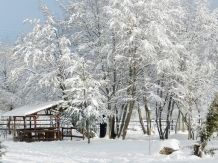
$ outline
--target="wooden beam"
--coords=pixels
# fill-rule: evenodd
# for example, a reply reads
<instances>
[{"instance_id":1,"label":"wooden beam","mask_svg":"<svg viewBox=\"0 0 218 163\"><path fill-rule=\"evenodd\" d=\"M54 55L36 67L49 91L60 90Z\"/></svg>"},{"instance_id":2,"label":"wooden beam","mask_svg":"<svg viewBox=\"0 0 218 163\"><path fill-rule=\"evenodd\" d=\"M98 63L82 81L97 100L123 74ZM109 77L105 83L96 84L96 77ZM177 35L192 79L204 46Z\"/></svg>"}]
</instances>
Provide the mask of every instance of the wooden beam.
<instances>
[{"instance_id":1,"label":"wooden beam","mask_svg":"<svg viewBox=\"0 0 218 163\"><path fill-rule=\"evenodd\" d=\"M51 114L36 114L34 115L29 115L25 117L27 117L32 116L30 117L39 116L51 116L55 117L55 115Z\"/></svg>"}]
</instances>

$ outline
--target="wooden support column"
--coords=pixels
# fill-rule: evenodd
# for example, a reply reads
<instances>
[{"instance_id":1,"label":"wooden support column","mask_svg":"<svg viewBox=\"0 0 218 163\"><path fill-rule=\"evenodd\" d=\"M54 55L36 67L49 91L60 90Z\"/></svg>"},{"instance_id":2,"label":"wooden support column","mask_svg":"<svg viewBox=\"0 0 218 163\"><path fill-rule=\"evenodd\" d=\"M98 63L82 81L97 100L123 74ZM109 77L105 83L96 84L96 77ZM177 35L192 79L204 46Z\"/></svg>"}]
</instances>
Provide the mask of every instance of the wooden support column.
<instances>
[{"instance_id":1,"label":"wooden support column","mask_svg":"<svg viewBox=\"0 0 218 163\"><path fill-rule=\"evenodd\" d=\"M29 117L29 125L30 129L32 125L31 122L31 117Z\"/></svg>"},{"instance_id":2,"label":"wooden support column","mask_svg":"<svg viewBox=\"0 0 218 163\"><path fill-rule=\"evenodd\" d=\"M25 141L26 131L26 117L23 117L24 125L24 139Z\"/></svg>"},{"instance_id":3,"label":"wooden support column","mask_svg":"<svg viewBox=\"0 0 218 163\"><path fill-rule=\"evenodd\" d=\"M55 117L57 125L56 128L57 126L58 134L58 139L61 140L60 130L60 126L59 117Z\"/></svg>"},{"instance_id":4,"label":"wooden support column","mask_svg":"<svg viewBox=\"0 0 218 163\"><path fill-rule=\"evenodd\" d=\"M14 115L14 138L16 135L16 117Z\"/></svg>"},{"instance_id":5,"label":"wooden support column","mask_svg":"<svg viewBox=\"0 0 218 163\"><path fill-rule=\"evenodd\" d=\"M26 117L23 117L24 130L24 142L26 138Z\"/></svg>"},{"instance_id":6,"label":"wooden support column","mask_svg":"<svg viewBox=\"0 0 218 163\"><path fill-rule=\"evenodd\" d=\"M71 141L72 139L72 128L70 128L70 129Z\"/></svg>"},{"instance_id":7,"label":"wooden support column","mask_svg":"<svg viewBox=\"0 0 218 163\"><path fill-rule=\"evenodd\" d=\"M32 117L34 118L34 124L35 136L35 140L36 138L36 116Z\"/></svg>"},{"instance_id":8,"label":"wooden support column","mask_svg":"<svg viewBox=\"0 0 218 163\"><path fill-rule=\"evenodd\" d=\"M26 117L23 117L24 125L24 131L26 128Z\"/></svg>"}]
</instances>

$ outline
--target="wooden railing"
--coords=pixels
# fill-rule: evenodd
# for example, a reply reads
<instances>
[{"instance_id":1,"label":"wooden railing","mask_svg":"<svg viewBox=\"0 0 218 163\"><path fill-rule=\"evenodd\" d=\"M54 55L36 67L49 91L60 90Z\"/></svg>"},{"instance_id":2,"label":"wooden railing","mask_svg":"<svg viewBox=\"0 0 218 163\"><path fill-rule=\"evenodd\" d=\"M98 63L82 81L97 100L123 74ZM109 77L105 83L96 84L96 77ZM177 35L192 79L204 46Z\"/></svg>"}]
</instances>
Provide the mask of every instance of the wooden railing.
<instances>
[{"instance_id":1,"label":"wooden railing","mask_svg":"<svg viewBox=\"0 0 218 163\"><path fill-rule=\"evenodd\" d=\"M74 137L78 138L82 138L84 141L85 136L84 138L84 131L82 128L82 136L74 135L73 134L73 130L77 130L77 128L75 127L62 127L62 132L61 130L62 138L63 140L65 136L66 137L70 137L72 141L73 136Z\"/></svg>"},{"instance_id":2,"label":"wooden railing","mask_svg":"<svg viewBox=\"0 0 218 163\"><path fill-rule=\"evenodd\" d=\"M61 138L60 131L56 130L58 129L54 127L39 127L37 128L33 128L21 129L17 129L17 134L16 139L19 141L25 141L29 142L34 141L46 141L61 140Z\"/></svg>"}]
</instances>

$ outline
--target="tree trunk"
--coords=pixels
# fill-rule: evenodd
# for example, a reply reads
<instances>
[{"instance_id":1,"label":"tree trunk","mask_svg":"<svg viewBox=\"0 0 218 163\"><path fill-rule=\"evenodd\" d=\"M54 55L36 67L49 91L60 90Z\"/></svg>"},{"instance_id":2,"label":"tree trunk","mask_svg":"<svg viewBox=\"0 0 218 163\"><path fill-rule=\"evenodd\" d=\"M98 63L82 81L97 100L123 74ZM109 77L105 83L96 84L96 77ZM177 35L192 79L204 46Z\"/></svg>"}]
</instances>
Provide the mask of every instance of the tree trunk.
<instances>
[{"instance_id":1,"label":"tree trunk","mask_svg":"<svg viewBox=\"0 0 218 163\"><path fill-rule=\"evenodd\" d=\"M109 126L109 131L108 135L109 139L111 138L112 128L112 119L110 115L109 118L109 124L108 128Z\"/></svg>"},{"instance_id":2,"label":"tree trunk","mask_svg":"<svg viewBox=\"0 0 218 163\"><path fill-rule=\"evenodd\" d=\"M144 123L142 116L141 109L138 103L138 111L139 119L142 129L143 133L146 134L146 131Z\"/></svg>"},{"instance_id":3,"label":"tree trunk","mask_svg":"<svg viewBox=\"0 0 218 163\"><path fill-rule=\"evenodd\" d=\"M89 145L90 142L90 134L89 123L87 119L86 121L86 130L88 142Z\"/></svg>"},{"instance_id":4,"label":"tree trunk","mask_svg":"<svg viewBox=\"0 0 218 163\"><path fill-rule=\"evenodd\" d=\"M160 132L159 131L160 139L164 139L164 137L162 127L162 109L160 109L159 114L160 112L158 127L159 125L159 130Z\"/></svg>"},{"instance_id":5,"label":"tree trunk","mask_svg":"<svg viewBox=\"0 0 218 163\"><path fill-rule=\"evenodd\" d=\"M129 111L130 112L128 112L126 120L124 126L122 138L124 140L126 136L127 132L127 130L130 120L132 113L132 112L134 108L135 101L133 99L131 102L130 100Z\"/></svg>"},{"instance_id":6,"label":"tree trunk","mask_svg":"<svg viewBox=\"0 0 218 163\"><path fill-rule=\"evenodd\" d=\"M107 127L109 132L108 133L108 137L111 138L112 128L112 118L113 117L109 116L109 125ZM111 111L111 104L110 101L109 103L110 99L108 95L108 110ZM106 88L107 94L109 94L109 90L110 89Z\"/></svg>"},{"instance_id":7,"label":"tree trunk","mask_svg":"<svg viewBox=\"0 0 218 163\"><path fill-rule=\"evenodd\" d=\"M127 113L128 106L127 103L124 107L123 113L122 120L121 124L119 128L118 139L120 137L123 129L126 117Z\"/></svg>"},{"instance_id":8,"label":"tree trunk","mask_svg":"<svg viewBox=\"0 0 218 163\"><path fill-rule=\"evenodd\" d=\"M175 135L179 129L178 126L180 126L180 113L181 115L180 111L179 111L176 123L175 128Z\"/></svg>"},{"instance_id":9,"label":"tree trunk","mask_svg":"<svg viewBox=\"0 0 218 163\"><path fill-rule=\"evenodd\" d=\"M118 110L115 105L116 113L116 128L115 132L116 130L116 135L118 135L119 131L119 124L121 119L121 115L118 116ZM124 107L124 105L122 105L122 110Z\"/></svg>"},{"instance_id":10,"label":"tree trunk","mask_svg":"<svg viewBox=\"0 0 218 163\"><path fill-rule=\"evenodd\" d=\"M150 117L151 111L149 107L148 106L146 97L144 97L143 100L145 104L146 117L147 125L147 135L151 135L151 121Z\"/></svg>"},{"instance_id":11,"label":"tree trunk","mask_svg":"<svg viewBox=\"0 0 218 163\"><path fill-rule=\"evenodd\" d=\"M159 134L160 139L164 139L164 134L162 128L162 113L164 106L165 105L161 106L162 104L160 102L156 102L156 121L157 127ZM159 89L157 90L157 94L159 94L160 98L163 98L163 91ZM161 89L163 86L163 82L160 82L159 80L158 85L160 85ZM167 94L165 98L165 104L167 100Z\"/></svg>"},{"instance_id":12,"label":"tree trunk","mask_svg":"<svg viewBox=\"0 0 218 163\"><path fill-rule=\"evenodd\" d=\"M124 126L122 138L124 140L126 136L129 123L131 118L132 112L134 108L136 97L136 88L137 74L136 65L137 61L135 59L135 50L137 49L131 49L130 52L131 55L132 53L132 57L129 69L129 86L130 86L128 90L127 89L127 94L131 96L131 100L128 102L130 103L129 106L129 112L128 112L126 120Z\"/></svg>"},{"instance_id":13,"label":"tree trunk","mask_svg":"<svg viewBox=\"0 0 218 163\"><path fill-rule=\"evenodd\" d=\"M191 127L191 116L192 115L188 114L188 139L193 140L194 140L194 134Z\"/></svg>"},{"instance_id":14,"label":"tree trunk","mask_svg":"<svg viewBox=\"0 0 218 163\"><path fill-rule=\"evenodd\" d=\"M115 117L114 116L110 116L110 139L115 139L116 137L115 130L114 132L115 122Z\"/></svg>"},{"instance_id":15,"label":"tree trunk","mask_svg":"<svg viewBox=\"0 0 218 163\"><path fill-rule=\"evenodd\" d=\"M165 139L168 139L169 138L170 124L170 118L171 110L172 96L170 96L168 107L167 112L166 126L165 133Z\"/></svg>"}]
</instances>

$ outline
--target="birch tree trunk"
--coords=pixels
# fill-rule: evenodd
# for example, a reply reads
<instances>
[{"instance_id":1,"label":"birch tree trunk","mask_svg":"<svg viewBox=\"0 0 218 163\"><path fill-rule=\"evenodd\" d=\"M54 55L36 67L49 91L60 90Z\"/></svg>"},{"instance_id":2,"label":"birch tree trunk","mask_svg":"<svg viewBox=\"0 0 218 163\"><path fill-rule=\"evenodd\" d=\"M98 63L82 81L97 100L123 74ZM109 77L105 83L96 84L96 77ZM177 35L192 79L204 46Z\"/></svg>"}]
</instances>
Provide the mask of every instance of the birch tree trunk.
<instances>
[{"instance_id":1,"label":"birch tree trunk","mask_svg":"<svg viewBox=\"0 0 218 163\"><path fill-rule=\"evenodd\" d=\"M118 136L118 139L120 137L123 130L124 125L127 113L128 109L128 105L126 104L124 107L122 119L119 129L119 132L117 136Z\"/></svg>"},{"instance_id":2,"label":"birch tree trunk","mask_svg":"<svg viewBox=\"0 0 218 163\"><path fill-rule=\"evenodd\" d=\"M171 110L172 96L170 96L168 107L167 112L166 126L165 133L164 131L165 134L164 136L166 140L167 139L169 138L170 124L170 118Z\"/></svg>"},{"instance_id":3,"label":"birch tree trunk","mask_svg":"<svg viewBox=\"0 0 218 163\"><path fill-rule=\"evenodd\" d=\"M130 65L129 73L130 81L130 93L132 100L130 100L129 109L129 113L128 111L127 116L124 126L122 138L124 140L126 136L127 132L127 129L131 118L132 112L134 108L135 103L136 89L136 80L137 76L136 67L136 63L134 59L134 55L133 58L132 65Z\"/></svg>"},{"instance_id":4,"label":"birch tree trunk","mask_svg":"<svg viewBox=\"0 0 218 163\"><path fill-rule=\"evenodd\" d=\"M190 140L194 140L194 133L191 127L191 116L189 112L188 117L188 125L187 123L188 127L188 139Z\"/></svg>"},{"instance_id":5,"label":"birch tree trunk","mask_svg":"<svg viewBox=\"0 0 218 163\"><path fill-rule=\"evenodd\" d=\"M141 109L138 103L138 111L139 119L142 129L143 133L146 134L146 131L144 123L142 116Z\"/></svg>"},{"instance_id":6,"label":"birch tree trunk","mask_svg":"<svg viewBox=\"0 0 218 163\"><path fill-rule=\"evenodd\" d=\"M176 123L175 128L175 135L179 129L180 131L180 113L181 115L180 111L179 111Z\"/></svg>"},{"instance_id":7,"label":"birch tree trunk","mask_svg":"<svg viewBox=\"0 0 218 163\"><path fill-rule=\"evenodd\" d=\"M164 135L162 127L162 115L163 107L161 103L160 102L156 102L156 121L157 127L159 134L160 139L164 139ZM156 92L160 95L161 99L163 96L163 92L160 90L159 90ZM158 85L161 85L159 86L163 87L163 83L161 82L159 82ZM165 102L167 98L167 97L166 95Z\"/></svg>"},{"instance_id":8,"label":"birch tree trunk","mask_svg":"<svg viewBox=\"0 0 218 163\"><path fill-rule=\"evenodd\" d=\"M143 97L143 100L145 104L146 119L147 123L147 135L151 135L151 118L150 120L151 111L149 107L148 108L147 99L146 97Z\"/></svg>"},{"instance_id":9,"label":"birch tree trunk","mask_svg":"<svg viewBox=\"0 0 218 163\"><path fill-rule=\"evenodd\" d=\"M132 112L134 108L135 101L133 99L131 102L130 100L129 111L130 112L128 112L126 120L124 126L122 138L124 140L126 136L128 127L132 113Z\"/></svg>"}]
</instances>

